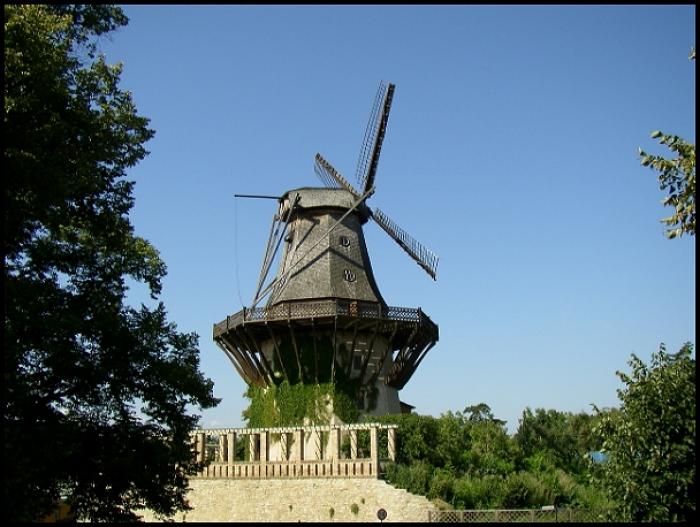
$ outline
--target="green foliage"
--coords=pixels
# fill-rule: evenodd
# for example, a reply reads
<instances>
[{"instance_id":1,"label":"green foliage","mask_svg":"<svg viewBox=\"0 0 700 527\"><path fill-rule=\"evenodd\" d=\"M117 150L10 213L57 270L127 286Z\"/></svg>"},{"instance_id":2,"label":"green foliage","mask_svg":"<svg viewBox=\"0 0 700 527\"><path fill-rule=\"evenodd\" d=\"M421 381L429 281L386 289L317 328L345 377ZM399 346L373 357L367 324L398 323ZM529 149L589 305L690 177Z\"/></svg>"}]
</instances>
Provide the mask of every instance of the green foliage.
<instances>
[{"instance_id":1,"label":"green foliage","mask_svg":"<svg viewBox=\"0 0 700 527\"><path fill-rule=\"evenodd\" d=\"M676 154L675 158L669 159L660 155L651 155L639 148L641 164L659 172L658 178L661 190L668 190L668 196L662 201L663 205L673 207L674 213L661 221L670 227L666 232L666 236L671 239L684 234L695 235L695 203L696 181L696 158L695 145L684 140L676 135L665 134L660 131L654 131L650 136ZM695 60L695 49L693 48L689 56L689 60Z\"/></svg>"},{"instance_id":2,"label":"green foliage","mask_svg":"<svg viewBox=\"0 0 700 527\"><path fill-rule=\"evenodd\" d=\"M357 515L359 512L359 507L357 503L353 503L350 507L350 511L351 511L353 515L357 516Z\"/></svg>"},{"instance_id":3,"label":"green foliage","mask_svg":"<svg viewBox=\"0 0 700 527\"><path fill-rule=\"evenodd\" d=\"M539 410L533 414L529 409L525 413L525 428L521 425L521 441L536 429L542 438L528 445L527 458L517 439L507 434L503 421L494 418L488 406L483 404L465 408L465 414L448 412L437 418L412 414L394 416L372 417L373 421L398 423L397 440L397 462L387 467L386 479L394 486L447 503L456 508L503 508L538 507L555 504L597 508L609 506L602 491L589 485L589 467L584 463L558 462L552 454L563 448L564 441L574 440L576 449L587 452L593 449L594 441L587 426L592 426L593 418L585 414L575 415ZM566 424L565 429L570 431L569 435L560 436L561 422ZM551 419L536 419L535 416L547 416Z\"/></svg>"},{"instance_id":4,"label":"green foliage","mask_svg":"<svg viewBox=\"0 0 700 527\"><path fill-rule=\"evenodd\" d=\"M135 309L125 305L126 278L145 283L156 300L167 268L152 245L134 234L128 215L133 203L133 182L124 179L125 171L147 155L144 145L153 135L146 118L138 116L130 94L118 87L121 65L109 65L95 51L95 38L128 22L119 7L94 5L5 5L4 118L4 277L5 293L3 416L5 443L3 500L8 521L34 521L50 511L58 497L65 496L80 520L133 521L135 509L146 506L163 515L188 509L184 499L188 477L201 468L191 457L189 435L199 417L185 413L188 406L206 408L218 404L212 393L212 382L200 374L196 334L182 334L167 320L164 306Z\"/></svg>"},{"instance_id":5,"label":"green foliage","mask_svg":"<svg viewBox=\"0 0 700 527\"><path fill-rule=\"evenodd\" d=\"M282 426L302 424L306 421L319 424L327 424L333 413L345 422L356 422L359 416L359 410L371 410L376 407L378 389L374 386L364 386L359 378L350 379L341 367L331 368L334 354L332 340L326 337L314 338L310 336L298 336L296 340L286 339L278 344L279 356L275 354L273 362L274 376L277 385L265 388L250 386L243 395L251 401L249 407L243 413L243 417L249 426ZM332 407L332 413L327 412Z\"/></svg>"},{"instance_id":6,"label":"green foliage","mask_svg":"<svg viewBox=\"0 0 700 527\"><path fill-rule=\"evenodd\" d=\"M596 418L591 415L583 413L576 414L538 408L534 412L529 408L525 408L519 423L519 427L514 437L516 442L522 452L524 464L531 470L539 463L546 463L573 473L580 473L586 469L588 452L600 449L600 441L596 441L590 434Z\"/></svg>"},{"instance_id":7,"label":"green foliage","mask_svg":"<svg viewBox=\"0 0 700 527\"><path fill-rule=\"evenodd\" d=\"M249 427L271 427L300 425L305 423L310 424L328 424L334 412L343 422L355 422L358 417L358 411L353 399L344 392L338 390L337 386L331 383L319 384L290 384L285 381L279 385L265 388L249 386L244 395L251 401L249 406L243 413L243 417Z\"/></svg>"},{"instance_id":8,"label":"green foliage","mask_svg":"<svg viewBox=\"0 0 700 527\"><path fill-rule=\"evenodd\" d=\"M667 354L663 343L658 353L652 354L651 363L647 365L633 354L629 363L633 371L629 374L616 372L626 387L617 391L621 404L618 412L604 412L597 410L601 419L595 431L603 441L603 450L609 456L596 475L609 492L612 499L619 503L620 519L624 521L688 521L695 516L695 436L696 432L695 397L695 360L692 356L692 345L688 342L677 354Z\"/></svg>"},{"instance_id":9,"label":"green foliage","mask_svg":"<svg viewBox=\"0 0 700 527\"><path fill-rule=\"evenodd\" d=\"M465 452L465 462L464 467L468 473L476 475L495 475L504 476L514 471L517 451L512 439L508 436L504 425L502 421L480 421L471 425L469 432L469 450Z\"/></svg>"},{"instance_id":10,"label":"green foliage","mask_svg":"<svg viewBox=\"0 0 700 527\"><path fill-rule=\"evenodd\" d=\"M478 403L480 404L466 406L463 412L469 421L497 421L501 424L504 424L504 421L496 420L491 410L490 406L484 403Z\"/></svg>"}]
</instances>

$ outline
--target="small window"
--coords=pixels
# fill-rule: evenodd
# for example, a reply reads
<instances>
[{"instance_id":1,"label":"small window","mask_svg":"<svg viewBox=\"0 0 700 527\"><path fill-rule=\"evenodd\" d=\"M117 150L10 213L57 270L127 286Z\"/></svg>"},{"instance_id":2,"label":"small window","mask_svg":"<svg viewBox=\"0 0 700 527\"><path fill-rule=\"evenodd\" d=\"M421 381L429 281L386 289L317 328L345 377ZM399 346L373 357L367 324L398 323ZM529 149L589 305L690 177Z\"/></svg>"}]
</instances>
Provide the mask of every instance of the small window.
<instances>
[{"instance_id":1,"label":"small window","mask_svg":"<svg viewBox=\"0 0 700 527\"><path fill-rule=\"evenodd\" d=\"M341 235L339 238L339 242L341 246L345 247L349 247L350 245L350 240L347 236Z\"/></svg>"},{"instance_id":2,"label":"small window","mask_svg":"<svg viewBox=\"0 0 700 527\"><path fill-rule=\"evenodd\" d=\"M350 270L346 269L345 271L344 269L344 279L349 282L353 282L357 279L355 273Z\"/></svg>"}]
</instances>

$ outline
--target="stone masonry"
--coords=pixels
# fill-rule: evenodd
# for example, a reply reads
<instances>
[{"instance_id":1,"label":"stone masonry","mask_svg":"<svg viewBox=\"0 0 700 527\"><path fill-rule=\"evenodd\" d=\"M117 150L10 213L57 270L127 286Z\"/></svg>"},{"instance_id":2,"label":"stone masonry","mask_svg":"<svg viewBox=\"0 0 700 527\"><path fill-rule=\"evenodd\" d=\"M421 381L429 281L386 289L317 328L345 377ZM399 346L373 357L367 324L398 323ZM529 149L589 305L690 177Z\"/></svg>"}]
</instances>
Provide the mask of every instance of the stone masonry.
<instances>
[{"instance_id":1,"label":"stone masonry","mask_svg":"<svg viewBox=\"0 0 700 527\"><path fill-rule=\"evenodd\" d=\"M315 478L311 479L191 479L190 484L191 490L188 494L188 501L195 510L175 515L172 519L176 521L199 522L207 521L216 522L378 522L377 511L382 507L387 513L386 522L427 522L428 510L438 510L427 498L411 494L404 490L395 488L380 479L343 479ZM158 521L149 510L143 516L144 521Z\"/></svg>"},{"instance_id":2,"label":"stone masonry","mask_svg":"<svg viewBox=\"0 0 700 527\"><path fill-rule=\"evenodd\" d=\"M193 453L199 461L209 460L209 464L198 476L191 478L187 499L193 511L175 514L173 521L307 522L356 521L364 522L379 521L376 512L383 508L387 514L385 521L428 521L428 510L437 510L428 499L391 486L379 478L384 466L395 459L396 425L368 423L278 428L238 428L198 430L193 433ZM236 459L234 446L240 441L249 446L247 459ZM368 434L369 451L361 451L357 434ZM342 435L349 436L350 455L341 451L340 444ZM152 511L143 511L144 521L157 521ZM380 432L386 435L384 455L380 455ZM327 443L319 442L325 436Z\"/></svg>"}]
</instances>

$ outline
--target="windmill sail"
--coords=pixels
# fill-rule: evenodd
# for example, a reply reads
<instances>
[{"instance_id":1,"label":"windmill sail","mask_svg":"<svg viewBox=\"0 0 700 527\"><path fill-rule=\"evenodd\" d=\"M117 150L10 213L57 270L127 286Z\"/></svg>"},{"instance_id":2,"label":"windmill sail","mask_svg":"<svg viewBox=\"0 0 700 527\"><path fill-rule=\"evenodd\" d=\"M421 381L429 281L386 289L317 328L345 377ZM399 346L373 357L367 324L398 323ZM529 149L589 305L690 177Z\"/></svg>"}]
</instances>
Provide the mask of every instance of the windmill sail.
<instances>
[{"instance_id":1,"label":"windmill sail","mask_svg":"<svg viewBox=\"0 0 700 527\"><path fill-rule=\"evenodd\" d=\"M433 252L426 248L395 223L385 214L380 210L376 208L372 211L372 216L376 223L381 227L435 280L437 267L439 258Z\"/></svg>"},{"instance_id":2,"label":"windmill sail","mask_svg":"<svg viewBox=\"0 0 700 527\"><path fill-rule=\"evenodd\" d=\"M333 166L318 153L316 153L314 169L318 177L325 183L328 188L343 188L352 193L355 198L359 198L360 194L355 189Z\"/></svg>"},{"instance_id":3,"label":"windmill sail","mask_svg":"<svg viewBox=\"0 0 700 527\"><path fill-rule=\"evenodd\" d=\"M373 186L382 143L384 137L395 86L394 84L382 82L378 90L365 134L358 161L356 176L360 188L365 191Z\"/></svg>"},{"instance_id":4,"label":"windmill sail","mask_svg":"<svg viewBox=\"0 0 700 527\"><path fill-rule=\"evenodd\" d=\"M321 181L327 188L343 188L339 182L331 174L331 173L327 167L331 165L323 159L318 153L315 158L314 167L314 171L317 176Z\"/></svg>"}]
</instances>

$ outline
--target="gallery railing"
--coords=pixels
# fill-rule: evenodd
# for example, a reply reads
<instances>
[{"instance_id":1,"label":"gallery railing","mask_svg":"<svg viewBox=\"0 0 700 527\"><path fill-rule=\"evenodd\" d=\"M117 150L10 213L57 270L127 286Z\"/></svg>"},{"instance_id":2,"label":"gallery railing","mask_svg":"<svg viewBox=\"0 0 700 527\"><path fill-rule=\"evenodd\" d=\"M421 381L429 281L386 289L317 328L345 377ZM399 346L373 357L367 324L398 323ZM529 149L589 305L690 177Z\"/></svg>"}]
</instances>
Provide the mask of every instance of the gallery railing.
<instances>
[{"instance_id":1,"label":"gallery railing","mask_svg":"<svg viewBox=\"0 0 700 527\"><path fill-rule=\"evenodd\" d=\"M219 334L244 322L274 321L342 316L363 318L380 319L395 321L420 323L428 319L420 309L400 307L383 307L376 303L334 299L321 301L299 302L291 302L268 307L252 308L245 308L214 325L214 333Z\"/></svg>"}]
</instances>

